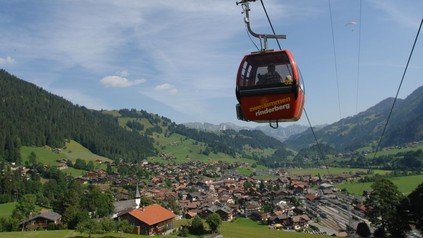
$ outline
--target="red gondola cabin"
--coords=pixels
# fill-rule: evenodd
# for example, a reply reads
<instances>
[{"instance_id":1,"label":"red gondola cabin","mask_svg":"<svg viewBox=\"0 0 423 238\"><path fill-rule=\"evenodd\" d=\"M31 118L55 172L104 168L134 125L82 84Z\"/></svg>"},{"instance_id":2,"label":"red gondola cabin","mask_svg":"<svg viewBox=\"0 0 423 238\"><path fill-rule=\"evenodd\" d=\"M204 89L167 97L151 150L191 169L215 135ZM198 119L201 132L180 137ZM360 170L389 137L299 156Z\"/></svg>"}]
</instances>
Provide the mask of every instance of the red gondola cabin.
<instances>
[{"instance_id":1,"label":"red gondola cabin","mask_svg":"<svg viewBox=\"0 0 423 238\"><path fill-rule=\"evenodd\" d=\"M304 92L302 86L302 79L298 68L289 50L281 50L279 51L269 51L254 53L245 56L241 62L237 73L236 90L236 94L239 104L236 106L238 119L246 121L265 122L276 122L296 121L300 119L303 110L304 100Z\"/></svg>"}]
</instances>

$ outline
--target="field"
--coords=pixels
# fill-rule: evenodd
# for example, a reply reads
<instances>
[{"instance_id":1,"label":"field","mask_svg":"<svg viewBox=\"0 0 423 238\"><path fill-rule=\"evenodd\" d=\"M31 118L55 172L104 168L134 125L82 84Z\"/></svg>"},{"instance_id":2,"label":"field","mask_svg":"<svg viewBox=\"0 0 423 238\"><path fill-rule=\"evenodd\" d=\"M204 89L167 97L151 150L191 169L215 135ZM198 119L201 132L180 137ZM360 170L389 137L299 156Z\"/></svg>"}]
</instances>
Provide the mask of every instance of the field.
<instances>
[{"instance_id":1,"label":"field","mask_svg":"<svg viewBox=\"0 0 423 238\"><path fill-rule=\"evenodd\" d=\"M7 217L11 215L13 210L15 207L17 203L15 202L10 202L8 203L0 204L0 218L3 217ZM0 236L1 238L1 234Z\"/></svg>"},{"instance_id":2,"label":"field","mask_svg":"<svg viewBox=\"0 0 423 238\"><path fill-rule=\"evenodd\" d=\"M78 159L82 159L86 161L94 161L98 159L104 161L110 161L110 159L94 154L84 147L78 143L72 140L70 140L60 152L55 152L52 148L47 146L41 147L37 147L21 146L21 156L23 162L28 161L29 156L33 151L36 155L37 162L47 165L52 166L56 166L59 164L56 160L63 159L68 159L74 162ZM87 171L71 168L63 170L63 172L72 176L79 176L85 173ZM95 163L96 168L106 169L106 164L99 164Z\"/></svg>"},{"instance_id":3,"label":"field","mask_svg":"<svg viewBox=\"0 0 423 238\"><path fill-rule=\"evenodd\" d=\"M46 165L57 165L57 164L56 160L64 157L58 153L54 153L51 148L47 146L41 147L34 147L22 146L21 149L21 154L22 160L23 162L28 161L29 156L33 151L36 155L37 162L39 162Z\"/></svg>"},{"instance_id":4,"label":"field","mask_svg":"<svg viewBox=\"0 0 423 238\"><path fill-rule=\"evenodd\" d=\"M74 161L79 158L88 161L102 160L103 161L111 161L111 160L105 157L94 154L84 147L78 143L72 140L68 141L70 142L67 142L64 148L60 153L60 155L64 156L68 159Z\"/></svg>"},{"instance_id":5,"label":"field","mask_svg":"<svg viewBox=\"0 0 423 238\"><path fill-rule=\"evenodd\" d=\"M19 238L23 237L48 238L83 238L88 237L88 234L82 234L73 230L59 230L55 231L45 231L23 232L1 232L0 235L1 238ZM104 237L105 238L121 238L119 237L126 238L131 238L140 237L140 236L133 234L126 234L106 233L108 234L103 234L99 235L97 234L91 235L91 237L96 238ZM143 236L146 237L148 236Z\"/></svg>"},{"instance_id":6,"label":"field","mask_svg":"<svg viewBox=\"0 0 423 238\"><path fill-rule=\"evenodd\" d=\"M399 191L406 195L410 193L414 190L416 189L419 184L423 183L423 175L416 175L412 176L407 176L388 178L398 187ZM358 195L362 195L364 190L368 190L371 189L372 182L364 183L349 182L338 185L337 187L341 189L345 188L349 192Z\"/></svg>"},{"instance_id":7,"label":"field","mask_svg":"<svg viewBox=\"0 0 423 238\"><path fill-rule=\"evenodd\" d=\"M288 238L321 238L326 236L316 235L294 232L271 230L267 226L258 224L248 219L238 219L233 222L225 222L222 224L221 231L223 237L228 238L246 238L244 237L253 238L281 237ZM72 230L61 230L57 231L47 231L25 232L8 232L0 233L0 237L5 238L30 237L49 238L83 238L88 237L88 234L82 234ZM126 238L145 237L150 237L148 236L141 236L129 234L125 234L107 233L109 234L91 235L91 237L117 238L122 237ZM154 236L158 238L175 238L173 234L168 236Z\"/></svg>"},{"instance_id":8,"label":"field","mask_svg":"<svg viewBox=\"0 0 423 238\"><path fill-rule=\"evenodd\" d=\"M156 134L153 136L155 141L155 146L158 150L163 152L169 155L174 157L176 163L180 163L185 162L189 159L200 161L207 163L213 161L218 160L230 162L234 162L236 159L221 153L213 154L215 153L210 153L206 156L203 152L206 148L204 143L194 141L183 136L177 134L173 134L168 137L162 135ZM172 161L166 161L159 157L152 157L148 159L150 160L158 162L168 163Z\"/></svg>"},{"instance_id":9,"label":"field","mask_svg":"<svg viewBox=\"0 0 423 238\"><path fill-rule=\"evenodd\" d=\"M367 172L367 169L345 168L331 167L327 169L323 168L310 168L302 169L303 168L296 169L288 169L289 174L301 175L305 175L310 174L315 176L319 174L323 176L324 175L331 175L345 173L355 173L360 171L361 172ZM372 171L376 174L385 174L389 172L390 171L384 170L374 170Z\"/></svg>"},{"instance_id":10,"label":"field","mask_svg":"<svg viewBox=\"0 0 423 238\"><path fill-rule=\"evenodd\" d=\"M110 161L110 159L94 154L87 149L76 142L72 140L68 141L70 142L66 142L65 147L59 152L54 152L52 148L47 146L41 147L37 147L21 146L21 157L24 162L28 160L29 155L33 152L36 154L37 161L47 165L57 165L56 159L69 159L74 162L78 159L82 159L87 161L94 161L98 159L105 161Z\"/></svg>"},{"instance_id":11,"label":"field","mask_svg":"<svg viewBox=\"0 0 423 238\"><path fill-rule=\"evenodd\" d=\"M404 153L412 151L423 150L423 144L413 147L392 148L384 149L378 151L377 156L378 157L380 156L395 155L401 152ZM370 153L366 155L367 156L365 157L370 159L374 157L374 153Z\"/></svg>"},{"instance_id":12,"label":"field","mask_svg":"<svg viewBox=\"0 0 423 238\"><path fill-rule=\"evenodd\" d=\"M315 235L303 233L295 232L282 231L278 230L273 230L264 225L260 225L253 221L248 219L238 219L233 222L224 222L222 227L221 232L225 238L243 238L247 237L252 238L282 237L291 238L308 238L319 237L321 238L325 236L320 235Z\"/></svg>"},{"instance_id":13,"label":"field","mask_svg":"<svg viewBox=\"0 0 423 238\"><path fill-rule=\"evenodd\" d=\"M258 161L239 157L235 158L226 154L220 153L215 153L211 152L207 154L207 155L203 153L207 148L204 143L195 141L187 138L178 134L173 134L167 138L161 134L154 134L153 137L155 141L154 147L160 151L175 158L172 160L166 159L156 156L150 157L149 160L150 161L165 163L173 162L180 163L186 162L190 160L200 161L206 163L214 161L222 161L231 163L236 162L243 162L247 163L251 165ZM237 171L244 175L250 175L253 171L254 173L253 169L249 169L245 170ZM257 166L256 171L268 169L262 166Z\"/></svg>"}]
</instances>

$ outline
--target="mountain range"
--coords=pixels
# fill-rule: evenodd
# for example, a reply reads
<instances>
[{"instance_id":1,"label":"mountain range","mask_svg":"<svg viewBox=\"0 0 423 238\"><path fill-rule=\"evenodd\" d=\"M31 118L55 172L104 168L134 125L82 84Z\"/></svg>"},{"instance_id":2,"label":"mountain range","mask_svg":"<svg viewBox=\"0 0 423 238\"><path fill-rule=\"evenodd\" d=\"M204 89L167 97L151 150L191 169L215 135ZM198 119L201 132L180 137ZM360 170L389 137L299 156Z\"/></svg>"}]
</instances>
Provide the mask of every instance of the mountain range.
<instances>
[{"instance_id":1,"label":"mountain range","mask_svg":"<svg viewBox=\"0 0 423 238\"><path fill-rule=\"evenodd\" d=\"M318 125L313 128L318 140L339 150L353 150L370 145L376 146L380 139L382 146L402 145L411 142L423 140L423 86L417 89L405 99L388 98L371 107L368 109L353 116L342 119L330 125ZM216 131L228 129L239 130L244 129L259 130L267 135L286 143L289 147L298 150L312 146L316 143L310 127L296 124L285 127L281 127L274 129L268 126L258 126L253 128L241 127L231 123L223 123L216 125L205 123L185 123L187 127L205 130ZM389 115L389 122L387 122Z\"/></svg>"},{"instance_id":2,"label":"mountain range","mask_svg":"<svg viewBox=\"0 0 423 238\"><path fill-rule=\"evenodd\" d=\"M20 160L18 150L21 145L32 146L41 146L48 145L54 147L63 146L65 140L73 139L93 152L110 158L137 161L158 155L164 151L171 154L175 149L170 150L163 142L174 140L170 144L178 144L173 137L190 144L179 148L180 156L184 158L193 152L195 148L200 148L196 155L206 157L212 154L222 153L232 158L240 157L254 159L264 164L275 164L282 158L293 156L292 151L298 151L315 145L315 139L309 127L298 125L273 129L266 125L253 128L241 127L228 123L214 125L207 123L190 123L178 125L167 118L141 110L129 109L121 109L113 111L99 111L87 109L83 106L75 105L59 96L54 95L33 84L29 83L10 74L4 70L0 70L0 159L15 161ZM395 99L389 97L365 111L331 124L314 128L316 138L320 142L337 150L353 150L368 146L376 146L381 137L382 146L401 145L423 139L423 87L419 87L405 99L397 99L385 131L385 125Z\"/></svg>"},{"instance_id":3,"label":"mountain range","mask_svg":"<svg viewBox=\"0 0 423 238\"><path fill-rule=\"evenodd\" d=\"M408 143L419 141L423 140L423 87L419 87L414 92L404 99L387 98L379 103L363 112L361 112L354 116L342 119L337 122L315 130L316 137L322 142L330 145L339 150L353 150L367 146L376 146L380 142L382 147L397 145L401 146ZM287 145L295 149L304 148L316 144L310 129L306 131L291 137L286 142Z\"/></svg>"},{"instance_id":4,"label":"mountain range","mask_svg":"<svg viewBox=\"0 0 423 238\"><path fill-rule=\"evenodd\" d=\"M186 127L202 130L215 131L220 131L229 129L237 131L244 130L257 130L261 131L265 134L272 137L277 139L282 142L286 140L291 136L298 134L305 131L309 128L308 126L298 125L296 124L285 127L279 127L275 129L272 128L267 125L265 126L247 127L243 126L239 126L233 123L221 123L217 125L209 123L193 122L188 123L183 123Z\"/></svg>"}]
</instances>

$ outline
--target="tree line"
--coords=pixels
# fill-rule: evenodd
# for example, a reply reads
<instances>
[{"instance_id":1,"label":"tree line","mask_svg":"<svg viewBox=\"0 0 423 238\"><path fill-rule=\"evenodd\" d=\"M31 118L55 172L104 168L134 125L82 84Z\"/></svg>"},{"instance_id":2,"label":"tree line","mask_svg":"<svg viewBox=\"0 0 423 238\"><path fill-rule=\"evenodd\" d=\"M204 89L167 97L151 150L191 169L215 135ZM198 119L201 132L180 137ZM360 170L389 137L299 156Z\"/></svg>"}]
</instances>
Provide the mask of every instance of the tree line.
<instances>
[{"instance_id":1,"label":"tree line","mask_svg":"<svg viewBox=\"0 0 423 238\"><path fill-rule=\"evenodd\" d=\"M18 224L27 219L30 215L34 216L39 212L37 206L51 209L56 212L62 215L62 225L56 229L66 228L71 229L75 229L79 223L87 221L93 218L107 218L112 214L113 210L114 199L112 193L108 191L101 191L98 186L91 185L85 186L73 178L65 176L61 171L54 167L47 168L42 165L42 171L38 171L39 168L34 168L34 172L30 174L30 178L21 175L25 174L22 169L13 170L3 162L0 165L0 171L5 171L0 174L0 203L4 203L17 200L17 204L11 216L0 218L0 231L14 231L18 230ZM48 181L41 183L41 177Z\"/></svg>"},{"instance_id":2,"label":"tree line","mask_svg":"<svg viewBox=\"0 0 423 238\"><path fill-rule=\"evenodd\" d=\"M0 160L6 160L10 162L20 162L20 146L40 146L63 147L66 139L73 139L94 153L114 159L135 160L141 160L156 153L152 139L138 133L133 133L119 126L116 118L98 111L88 109L82 106L74 105L61 97L49 93L41 88L17 78L4 70L0 70L0 122Z\"/></svg>"}]
</instances>

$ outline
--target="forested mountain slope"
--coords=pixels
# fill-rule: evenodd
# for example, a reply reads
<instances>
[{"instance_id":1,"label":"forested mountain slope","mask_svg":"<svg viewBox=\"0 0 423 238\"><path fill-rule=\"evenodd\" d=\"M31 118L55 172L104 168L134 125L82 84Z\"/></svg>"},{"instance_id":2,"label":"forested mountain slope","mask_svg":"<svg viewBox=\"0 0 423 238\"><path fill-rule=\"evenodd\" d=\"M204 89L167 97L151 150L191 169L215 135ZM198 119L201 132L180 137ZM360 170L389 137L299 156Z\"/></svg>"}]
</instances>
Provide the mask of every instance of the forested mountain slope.
<instances>
[{"instance_id":1,"label":"forested mountain slope","mask_svg":"<svg viewBox=\"0 0 423 238\"><path fill-rule=\"evenodd\" d=\"M330 145L339 150L351 150L370 145L375 145L380 138L395 98L389 98L382 101L369 109L354 116L346 118L325 127L315 130L316 136L320 142ZM402 145L403 144L423 140L423 87L419 87L405 99L397 99L385 134L382 141L382 146ZM287 145L297 149L303 148L316 144L310 130L307 131L292 137L286 141Z\"/></svg>"},{"instance_id":2,"label":"forested mountain slope","mask_svg":"<svg viewBox=\"0 0 423 238\"><path fill-rule=\"evenodd\" d=\"M266 135L261 131L257 130L250 130L242 129L238 131L230 129L213 131L205 129L198 129L190 128L184 125L173 123L170 119L149 113L143 110L127 109L123 109L113 112L104 112L115 116L117 120L121 121L120 125L131 131L145 135L150 136L156 140L161 137L169 137L172 135L177 134L185 140L191 140L199 147L204 147L200 153L205 155L221 153L233 158L243 158L254 159L264 165L277 166L283 159L294 154L291 151L287 150L286 146L281 142L274 138ZM191 154L188 149L185 154ZM183 150L186 148L179 148Z\"/></svg>"},{"instance_id":3,"label":"forested mountain slope","mask_svg":"<svg viewBox=\"0 0 423 238\"><path fill-rule=\"evenodd\" d=\"M234 158L243 157L257 160L267 165L279 160L292 154L281 142L258 131L250 130L228 130L213 132L189 128L183 125L178 125L167 118L141 110L129 109L123 109L112 111L100 111L90 110L82 106L74 105L61 97L52 94L33 84L21 80L5 71L0 70L0 135L0 160L5 159L11 162L20 162L20 156L19 149L21 145L30 146L41 146L62 147L66 139L73 139L94 153L113 159L121 159L129 161L139 161L160 153L156 140L160 137L169 137L173 134L177 134L184 138L204 144L205 148L201 153L223 153ZM255 155L246 152L248 147L250 151L254 151ZM268 153L261 153L266 149Z\"/></svg>"},{"instance_id":4,"label":"forested mountain slope","mask_svg":"<svg viewBox=\"0 0 423 238\"><path fill-rule=\"evenodd\" d=\"M19 148L21 145L36 146L48 145L52 147L60 147L64 145L65 139L73 139L93 152L110 158L139 159L145 158L155 153L152 139L146 136L130 132L119 126L115 118L97 111L89 110L82 106L78 106L58 96L52 94L35 85L19 79L3 70L0 71L0 157L13 162L20 160Z\"/></svg>"}]
</instances>

